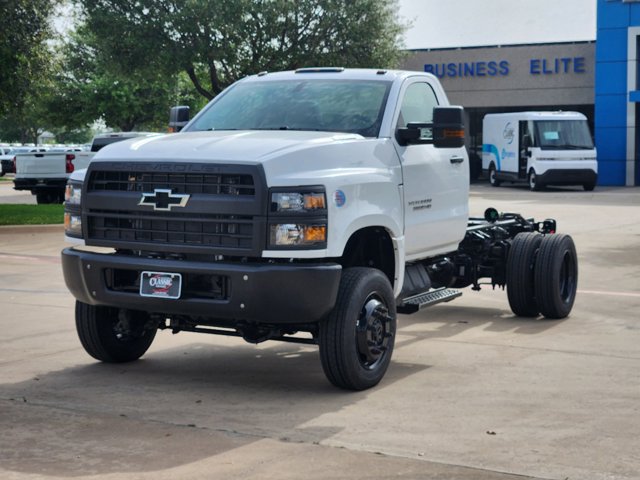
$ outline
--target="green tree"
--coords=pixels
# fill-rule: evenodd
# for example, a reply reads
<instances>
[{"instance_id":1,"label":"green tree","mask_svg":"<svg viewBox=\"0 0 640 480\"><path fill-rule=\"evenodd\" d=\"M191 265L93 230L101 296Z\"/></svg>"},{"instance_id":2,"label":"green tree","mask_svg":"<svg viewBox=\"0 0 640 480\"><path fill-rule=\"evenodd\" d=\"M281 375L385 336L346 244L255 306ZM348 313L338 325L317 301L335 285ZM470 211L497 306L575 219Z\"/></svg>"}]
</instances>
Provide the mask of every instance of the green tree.
<instances>
[{"instance_id":1,"label":"green tree","mask_svg":"<svg viewBox=\"0 0 640 480\"><path fill-rule=\"evenodd\" d=\"M138 72L171 74L180 71L185 72L199 93L209 100L237 79L264 70L271 71L310 66L389 67L396 66L401 56L401 36L405 27L397 18L397 0L233 0L75 0L97 40L97 47L124 73Z\"/></svg>"},{"instance_id":2,"label":"green tree","mask_svg":"<svg viewBox=\"0 0 640 480\"><path fill-rule=\"evenodd\" d=\"M58 0L2 0L2 23L0 39L0 112L5 115L10 112L18 113L33 87L33 83L39 79L47 69L49 65L49 51L46 41L53 37L50 21Z\"/></svg>"},{"instance_id":3,"label":"green tree","mask_svg":"<svg viewBox=\"0 0 640 480\"><path fill-rule=\"evenodd\" d=\"M86 24L80 24L75 31L70 34L67 43L61 48L62 67L56 80L56 93L49 104L48 119L59 128L74 129L82 129L97 119L103 119L107 126L124 131L139 130L156 130L166 128L170 106L179 103L189 103L189 95L184 93L184 84L177 74L170 75L164 72L154 72L150 70L126 72L114 68L115 63L109 52L101 49L92 30Z\"/></svg>"},{"instance_id":4,"label":"green tree","mask_svg":"<svg viewBox=\"0 0 640 480\"><path fill-rule=\"evenodd\" d=\"M89 143L93 136L93 131L89 128L80 128L76 129L58 128L53 127L50 131L55 135L56 143L71 144L77 144L75 145Z\"/></svg>"},{"instance_id":5,"label":"green tree","mask_svg":"<svg viewBox=\"0 0 640 480\"><path fill-rule=\"evenodd\" d=\"M0 117L0 138L6 141L25 143L37 143L39 135L49 127L46 119L48 114L47 105L47 100L51 93L51 77L48 75L42 75L37 78L30 81L30 89L22 95L19 101L13 103Z\"/></svg>"},{"instance_id":6,"label":"green tree","mask_svg":"<svg viewBox=\"0 0 640 480\"><path fill-rule=\"evenodd\" d=\"M48 96L52 71L54 67L49 42L54 36L51 26L51 19L59 0L2 0L2 26L0 38L0 125L3 139L24 142L36 142L38 136L44 129L43 116L45 112L43 99Z\"/></svg>"}]
</instances>

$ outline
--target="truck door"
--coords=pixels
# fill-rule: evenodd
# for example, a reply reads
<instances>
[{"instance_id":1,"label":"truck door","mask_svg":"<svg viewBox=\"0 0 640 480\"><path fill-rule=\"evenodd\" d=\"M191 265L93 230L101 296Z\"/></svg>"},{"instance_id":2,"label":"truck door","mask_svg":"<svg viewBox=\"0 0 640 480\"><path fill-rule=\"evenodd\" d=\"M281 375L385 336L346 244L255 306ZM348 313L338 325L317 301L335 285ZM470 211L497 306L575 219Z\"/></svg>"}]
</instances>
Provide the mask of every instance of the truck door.
<instances>
[{"instance_id":1,"label":"truck door","mask_svg":"<svg viewBox=\"0 0 640 480\"><path fill-rule=\"evenodd\" d=\"M418 258L426 252L434 254L455 250L465 233L468 217L469 166L465 148L436 148L431 144L413 144L401 147L396 141L395 145L401 160L404 190L405 230L405 242L407 259ZM416 79L405 85L404 90L400 97L401 104L396 127L405 126L410 122L430 123L433 118L433 108L439 104L434 88L426 81ZM431 129L423 129L422 134L428 139L432 134Z\"/></svg>"},{"instance_id":2,"label":"truck door","mask_svg":"<svg viewBox=\"0 0 640 480\"><path fill-rule=\"evenodd\" d=\"M518 150L519 154L518 167L518 177L522 179L527 179L527 168L530 155L529 147L533 146L532 139L533 141L532 132L528 129L529 121L519 121L519 137Z\"/></svg>"}]
</instances>

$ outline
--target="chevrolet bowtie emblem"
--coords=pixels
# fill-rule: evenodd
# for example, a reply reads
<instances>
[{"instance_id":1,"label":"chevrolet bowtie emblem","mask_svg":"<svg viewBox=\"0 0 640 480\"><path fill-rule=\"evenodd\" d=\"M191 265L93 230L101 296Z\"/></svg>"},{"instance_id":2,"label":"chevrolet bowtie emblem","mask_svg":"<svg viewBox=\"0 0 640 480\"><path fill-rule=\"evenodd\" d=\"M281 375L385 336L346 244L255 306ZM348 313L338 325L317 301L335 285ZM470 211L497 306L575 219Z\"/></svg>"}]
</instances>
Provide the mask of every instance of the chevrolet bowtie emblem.
<instances>
[{"instance_id":1,"label":"chevrolet bowtie emblem","mask_svg":"<svg viewBox=\"0 0 640 480\"><path fill-rule=\"evenodd\" d=\"M185 207L190 196L189 194L173 194L170 189L155 189L153 193L143 193L138 205L146 206L150 206L157 211L169 211L174 207Z\"/></svg>"}]
</instances>

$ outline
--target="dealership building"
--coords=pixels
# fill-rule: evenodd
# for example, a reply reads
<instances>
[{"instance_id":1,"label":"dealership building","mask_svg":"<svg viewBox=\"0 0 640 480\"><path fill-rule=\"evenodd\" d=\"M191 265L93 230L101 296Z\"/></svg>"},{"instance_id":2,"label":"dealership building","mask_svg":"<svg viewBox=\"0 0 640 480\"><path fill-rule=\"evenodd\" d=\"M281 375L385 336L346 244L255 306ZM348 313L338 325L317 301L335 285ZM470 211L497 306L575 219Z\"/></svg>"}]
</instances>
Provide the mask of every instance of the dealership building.
<instances>
[{"instance_id":1,"label":"dealership building","mask_svg":"<svg viewBox=\"0 0 640 480\"><path fill-rule=\"evenodd\" d=\"M482 119L486 113L510 112L532 110L555 111L577 111L586 115L596 142L600 185L640 185L640 65L637 59L640 54L640 0L597 0L597 32L596 41L411 50L402 68L430 72L438 77L446 90L451 103L464 106L467 113L468 144L471 155L478 155L482 150Z\"/></svg>"}]
</instances>

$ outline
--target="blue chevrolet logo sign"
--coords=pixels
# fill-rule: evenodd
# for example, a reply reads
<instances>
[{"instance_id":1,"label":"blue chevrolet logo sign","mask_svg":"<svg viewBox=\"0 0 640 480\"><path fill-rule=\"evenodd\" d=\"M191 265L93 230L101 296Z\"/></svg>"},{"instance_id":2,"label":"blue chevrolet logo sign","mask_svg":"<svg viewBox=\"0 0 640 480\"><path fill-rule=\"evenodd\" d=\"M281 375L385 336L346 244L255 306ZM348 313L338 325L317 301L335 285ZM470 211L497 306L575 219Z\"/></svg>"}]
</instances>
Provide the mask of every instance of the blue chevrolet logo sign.
<instances>
[{"instance_id":1,"label":"blue chevrolet logo sign","mask_svg":"<svg viewBox=\"0 0 640 480\"><path fill-rule=\"evenodd\" d=\"M138 205L146 206L150 206L157 211L169 211L174 207L185 207L190 196L189 194L175 194L169 189L155 189L153 193L143 193Z\"/></svg>"}]
</instances>

